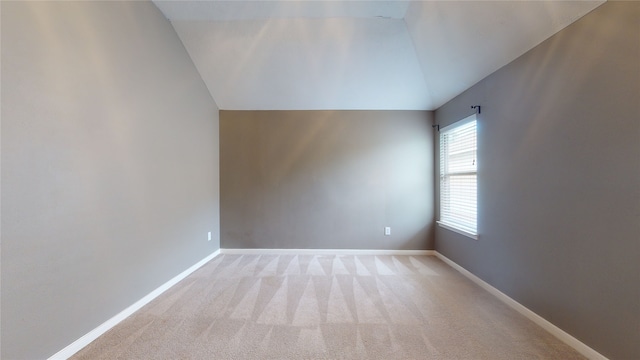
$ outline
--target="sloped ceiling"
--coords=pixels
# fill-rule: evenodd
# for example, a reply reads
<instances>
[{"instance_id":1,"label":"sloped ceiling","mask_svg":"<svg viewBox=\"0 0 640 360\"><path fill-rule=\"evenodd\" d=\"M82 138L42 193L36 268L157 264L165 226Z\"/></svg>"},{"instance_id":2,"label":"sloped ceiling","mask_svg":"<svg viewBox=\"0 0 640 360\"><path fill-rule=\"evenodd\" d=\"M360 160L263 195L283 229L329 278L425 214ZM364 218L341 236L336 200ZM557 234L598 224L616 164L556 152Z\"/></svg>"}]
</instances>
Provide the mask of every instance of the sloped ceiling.
<instances>
[{"instance_id":1,"label":"sloped ceiling","mask_svg":"<svg viewBox=\"0 0 640 360\"><path fill-rule=\"evenodd\" d=\"M505 65L592 10L605 1L304 1L169 1L155 0L155 4L171 22L219 107L226 110L313 110L384 109L434 110L494 71Z\"/></svg>"}]
</instances>

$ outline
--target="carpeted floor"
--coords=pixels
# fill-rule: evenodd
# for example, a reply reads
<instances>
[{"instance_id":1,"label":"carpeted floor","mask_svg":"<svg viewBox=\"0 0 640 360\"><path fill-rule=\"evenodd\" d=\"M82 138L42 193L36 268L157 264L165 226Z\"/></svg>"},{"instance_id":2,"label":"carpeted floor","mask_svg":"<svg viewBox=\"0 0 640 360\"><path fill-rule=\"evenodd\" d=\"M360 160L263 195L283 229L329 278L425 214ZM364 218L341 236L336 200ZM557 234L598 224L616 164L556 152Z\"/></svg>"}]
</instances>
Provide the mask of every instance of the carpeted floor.
<instances>
[{"instance_id":1,"label":"carpeted floor","mask_svg":"<svg viewBox=\"0 0 640 360\"><path fill-rule=\"evenodd\" d=\"M220 255L75 355L72 359L510 359L584 359L580 354L510 308L435 257L430 256L236 255Z\"/></svg>"}]
</instances>

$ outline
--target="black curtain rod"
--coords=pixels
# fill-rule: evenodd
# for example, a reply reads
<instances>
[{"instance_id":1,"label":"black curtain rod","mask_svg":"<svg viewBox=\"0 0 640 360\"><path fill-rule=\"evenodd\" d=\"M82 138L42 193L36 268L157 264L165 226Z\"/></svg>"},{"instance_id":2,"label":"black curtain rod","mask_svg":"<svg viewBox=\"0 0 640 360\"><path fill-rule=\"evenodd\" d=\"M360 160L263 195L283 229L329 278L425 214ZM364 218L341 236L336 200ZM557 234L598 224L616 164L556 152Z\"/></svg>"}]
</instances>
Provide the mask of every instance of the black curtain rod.
<instances>
[{"instance_id":1,"label":"black curtain rod","mask_svg":"<svg viewBox=\"0 0 640 360\"><path fill-rule=\"evenodd\" d=\"M471 108L475 110L477 114L481 114L481 105L472 105ZM436 125L432 125L432 128L437 129L437 131L440 131L440 125L438 124L434 124Z\"/></svg>"}]
</instances>

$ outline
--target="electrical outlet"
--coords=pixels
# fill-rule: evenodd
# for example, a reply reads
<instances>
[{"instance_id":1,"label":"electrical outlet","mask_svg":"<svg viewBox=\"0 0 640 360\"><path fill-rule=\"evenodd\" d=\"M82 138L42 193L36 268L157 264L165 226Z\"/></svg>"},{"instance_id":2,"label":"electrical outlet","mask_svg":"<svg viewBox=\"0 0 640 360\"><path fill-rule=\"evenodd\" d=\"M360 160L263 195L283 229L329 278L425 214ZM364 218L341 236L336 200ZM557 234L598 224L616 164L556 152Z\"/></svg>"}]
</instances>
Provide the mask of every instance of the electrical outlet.
<instances>
[{"instance_id":1,"label":"electrical outlet","mask_svg":"<svg viewBox=\"0 0 640 360\"><path fill-rule=\"evenodd\" d=\"M384 232L385 230L385 235L387 236L391 235L391 228L389 227L385 227Z\"/></svg>"},{"instance_id":2,"label":"electrical outlet","mask_svg":"<svg viewBox=\"0 0 640 360\"><path fill-rule=\"evenodd\" d=\"M208 241L211 241L212 237L211 232L208 232Z\"/></svg>"}]
</instances>

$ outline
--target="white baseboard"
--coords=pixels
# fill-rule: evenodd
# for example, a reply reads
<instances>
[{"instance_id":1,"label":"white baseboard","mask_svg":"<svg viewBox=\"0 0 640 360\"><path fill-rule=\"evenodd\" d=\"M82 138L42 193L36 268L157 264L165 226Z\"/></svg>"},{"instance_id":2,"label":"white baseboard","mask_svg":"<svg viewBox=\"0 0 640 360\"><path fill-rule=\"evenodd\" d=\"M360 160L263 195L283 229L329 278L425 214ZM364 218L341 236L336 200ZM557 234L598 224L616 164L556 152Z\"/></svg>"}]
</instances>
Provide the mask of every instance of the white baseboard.
<instances>
[{"instance_id":1,"label":"white baseboard","mask_svg":"<svg viewBox=\"0 0 640 360\"><path fill-rule=\"evenodd\" d=\"M131 315L163 293L177 283L182 280L221 253L219 249L213 253L173 278L130 306L69 345L47 359L50 360L66 360L103 334Z\"/></svg>"},{"instance_id":2,"label":"white baseboard","mask_svg":"<svg viewBox=\"0 0 640 360\"><path fill-rule=\"evenodd\" d=\"M309 255L411 255L415 256L436 255L434 250L366 250L356 249L221 249L221 254L252 255L280 254Z\"/></svg>"},{"instance_id":3,"label":"white baseboard","mask_svg":"<svg viewBox=\"0 0 640 360\"><path fill-rule=\"evenodd\" d=\"M462 267L445 256L436 251L435 256L490 293L509 306L553 335L557 338L573 348L587 358L593 360L608 360L607 358L569 334L508 296Z\"/></svg>"}]
</instances>

